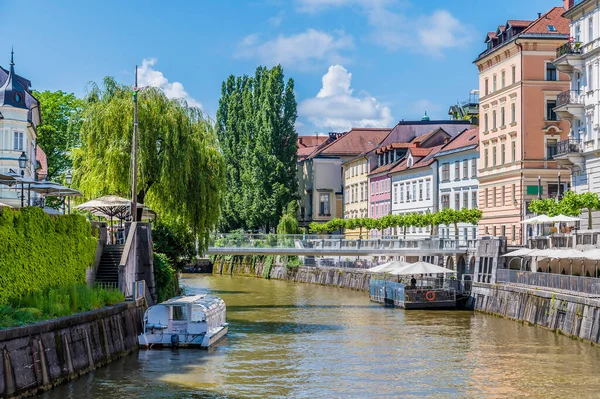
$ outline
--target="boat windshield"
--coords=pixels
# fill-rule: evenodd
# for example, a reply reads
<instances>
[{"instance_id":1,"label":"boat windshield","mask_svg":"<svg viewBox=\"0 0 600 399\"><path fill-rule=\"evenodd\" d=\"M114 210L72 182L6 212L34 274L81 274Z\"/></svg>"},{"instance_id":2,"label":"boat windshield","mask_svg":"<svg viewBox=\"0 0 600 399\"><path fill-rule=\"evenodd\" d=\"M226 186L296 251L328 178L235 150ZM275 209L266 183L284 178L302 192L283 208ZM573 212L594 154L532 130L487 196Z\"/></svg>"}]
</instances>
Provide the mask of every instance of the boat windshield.
<instances>
[{"instance_id":1,"label":"boat windshield","mask_svg":"<svg viewBox=\"0 0 600 399\"><path fill-rule=\"evenodd\" d=\"M183 305L184 306L173 306L172 309L172 320L179 320L186 321L187 319L187 306Z\"/></svg>"}]
</instances>

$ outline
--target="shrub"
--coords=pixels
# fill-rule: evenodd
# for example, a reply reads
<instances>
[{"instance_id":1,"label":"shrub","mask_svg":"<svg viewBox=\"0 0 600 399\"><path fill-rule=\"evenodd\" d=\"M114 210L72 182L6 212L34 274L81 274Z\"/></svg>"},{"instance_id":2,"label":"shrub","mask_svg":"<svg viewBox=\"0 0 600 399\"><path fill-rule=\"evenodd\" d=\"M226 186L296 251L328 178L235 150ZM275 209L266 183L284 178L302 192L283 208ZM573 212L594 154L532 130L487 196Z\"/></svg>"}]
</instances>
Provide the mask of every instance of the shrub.
<instances>
[{"instance_id":1,"label":"shrub","mask_svg":"<svg viewBox=\"0 0 600 399\"><path fill-rule=\"evenodd\" d=\"M154 268L155 280L158 302L162 302L177 295L178 289L179 291L177 274L176 270L172 267L168 257L164 254L154 252Z\"/></svg>"},{"instance_id":2,"label":"shrub","mask_svg":"<svg viewBox=\"0 0 600 399\"><path fill-rule=\"evenodd\" d=\"M93 235L90 223L84 217L77 215L68 215L50 216L38 207L29 207L18 210L0 208L0 304L5 304L14 299L46 290L60 284L67 287L86 283L86 269L94 265L97 241Z\"/></svg>"}]
</instances>

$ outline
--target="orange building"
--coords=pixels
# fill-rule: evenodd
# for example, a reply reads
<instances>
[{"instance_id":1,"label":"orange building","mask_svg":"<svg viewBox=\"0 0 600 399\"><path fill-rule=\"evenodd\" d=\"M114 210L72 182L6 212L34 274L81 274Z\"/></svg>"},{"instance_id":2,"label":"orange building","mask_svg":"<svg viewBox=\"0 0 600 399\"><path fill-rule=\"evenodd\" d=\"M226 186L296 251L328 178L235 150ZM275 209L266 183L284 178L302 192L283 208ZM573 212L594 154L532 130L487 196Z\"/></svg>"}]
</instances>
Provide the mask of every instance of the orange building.
<instances>
[{"instance_id":1,"label":"orange building","mask_svg":"<svg viewBox=\"0 0 600 399\"><path fill-rule=\"evenodd\" d=\"M556 196L559 192L564 193L570 180L569 170L559 168L553 157L557 151L557 143L567 138L570 125L565 121L559 121L554 111L558 94L570 88L569 76L558 72L552 63L556 48L567 41L569 34L569 21L561 16L565 11L563 7L555 7L532 21L510 20L487 34L485 41L487 48L474 62L479 70L480 107L479 204L484 216L479 224L479 235L507 236L509 243L522 243L531 232L520 222L529 216L528 206L531 200L540 197Z\"/></svg>"}]
</instances>

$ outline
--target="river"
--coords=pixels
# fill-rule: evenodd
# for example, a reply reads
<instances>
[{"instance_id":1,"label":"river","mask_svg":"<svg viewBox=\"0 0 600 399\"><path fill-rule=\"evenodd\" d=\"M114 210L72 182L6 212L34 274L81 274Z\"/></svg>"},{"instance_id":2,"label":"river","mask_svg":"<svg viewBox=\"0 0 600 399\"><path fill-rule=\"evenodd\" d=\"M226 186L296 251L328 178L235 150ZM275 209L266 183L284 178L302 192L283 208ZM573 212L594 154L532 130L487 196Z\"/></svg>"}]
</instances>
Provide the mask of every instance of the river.
<instances>
[{"instance_id":1,"label":"river","mask_svg":"<svg viewBox=\"0 0 600 399\"><path fill-rule=\"evenodd\" d=\"M211 292L221 296L227 302L230 333L226 339L210 351L189 349L141 351L42 395L41 398L150 398L365 398L600 398L600 348L553 333L546 330L495 317L464 311L405 311L385 308L369 302L368 293L313 285L240 277L185 275L181 282L192 292Z\"/></svg>"}]
</instances>

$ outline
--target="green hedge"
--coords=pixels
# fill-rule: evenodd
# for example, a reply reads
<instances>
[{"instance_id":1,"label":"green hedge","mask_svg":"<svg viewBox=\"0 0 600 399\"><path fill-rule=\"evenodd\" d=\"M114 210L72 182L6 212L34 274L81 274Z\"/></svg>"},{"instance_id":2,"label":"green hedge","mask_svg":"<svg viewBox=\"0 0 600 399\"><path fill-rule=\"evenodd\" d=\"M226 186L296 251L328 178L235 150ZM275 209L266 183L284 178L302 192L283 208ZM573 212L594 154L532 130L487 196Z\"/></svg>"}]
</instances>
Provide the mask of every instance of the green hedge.
<instances>
[{"instance_id":1,"label":"green hedge","mask_svg":"<svg viewBox=\"0 0 600 399\"><path fill-rule=\"evenodd\" d=\"M172 266L168 256L162 253L158 253L154 252L154 270L155 280L158 302L162 302L178 295L179 290L179 286L177 272Z\"/></svg>"},{"instance_id":2,"label":"green hedge","mask_svg":"<svg viewBox=\"0 0 600 399\"><path fill-rule=\"evenodd\" d=\"M30 207L19 210L4 208L0 211L0 305L26 295L38 293L54 287L62 287L86 283L86 269L94 264L96 253L97 241L90 224L83 216L71 215L49 216L41 208Z\"/></svg>"}]
</instances>

